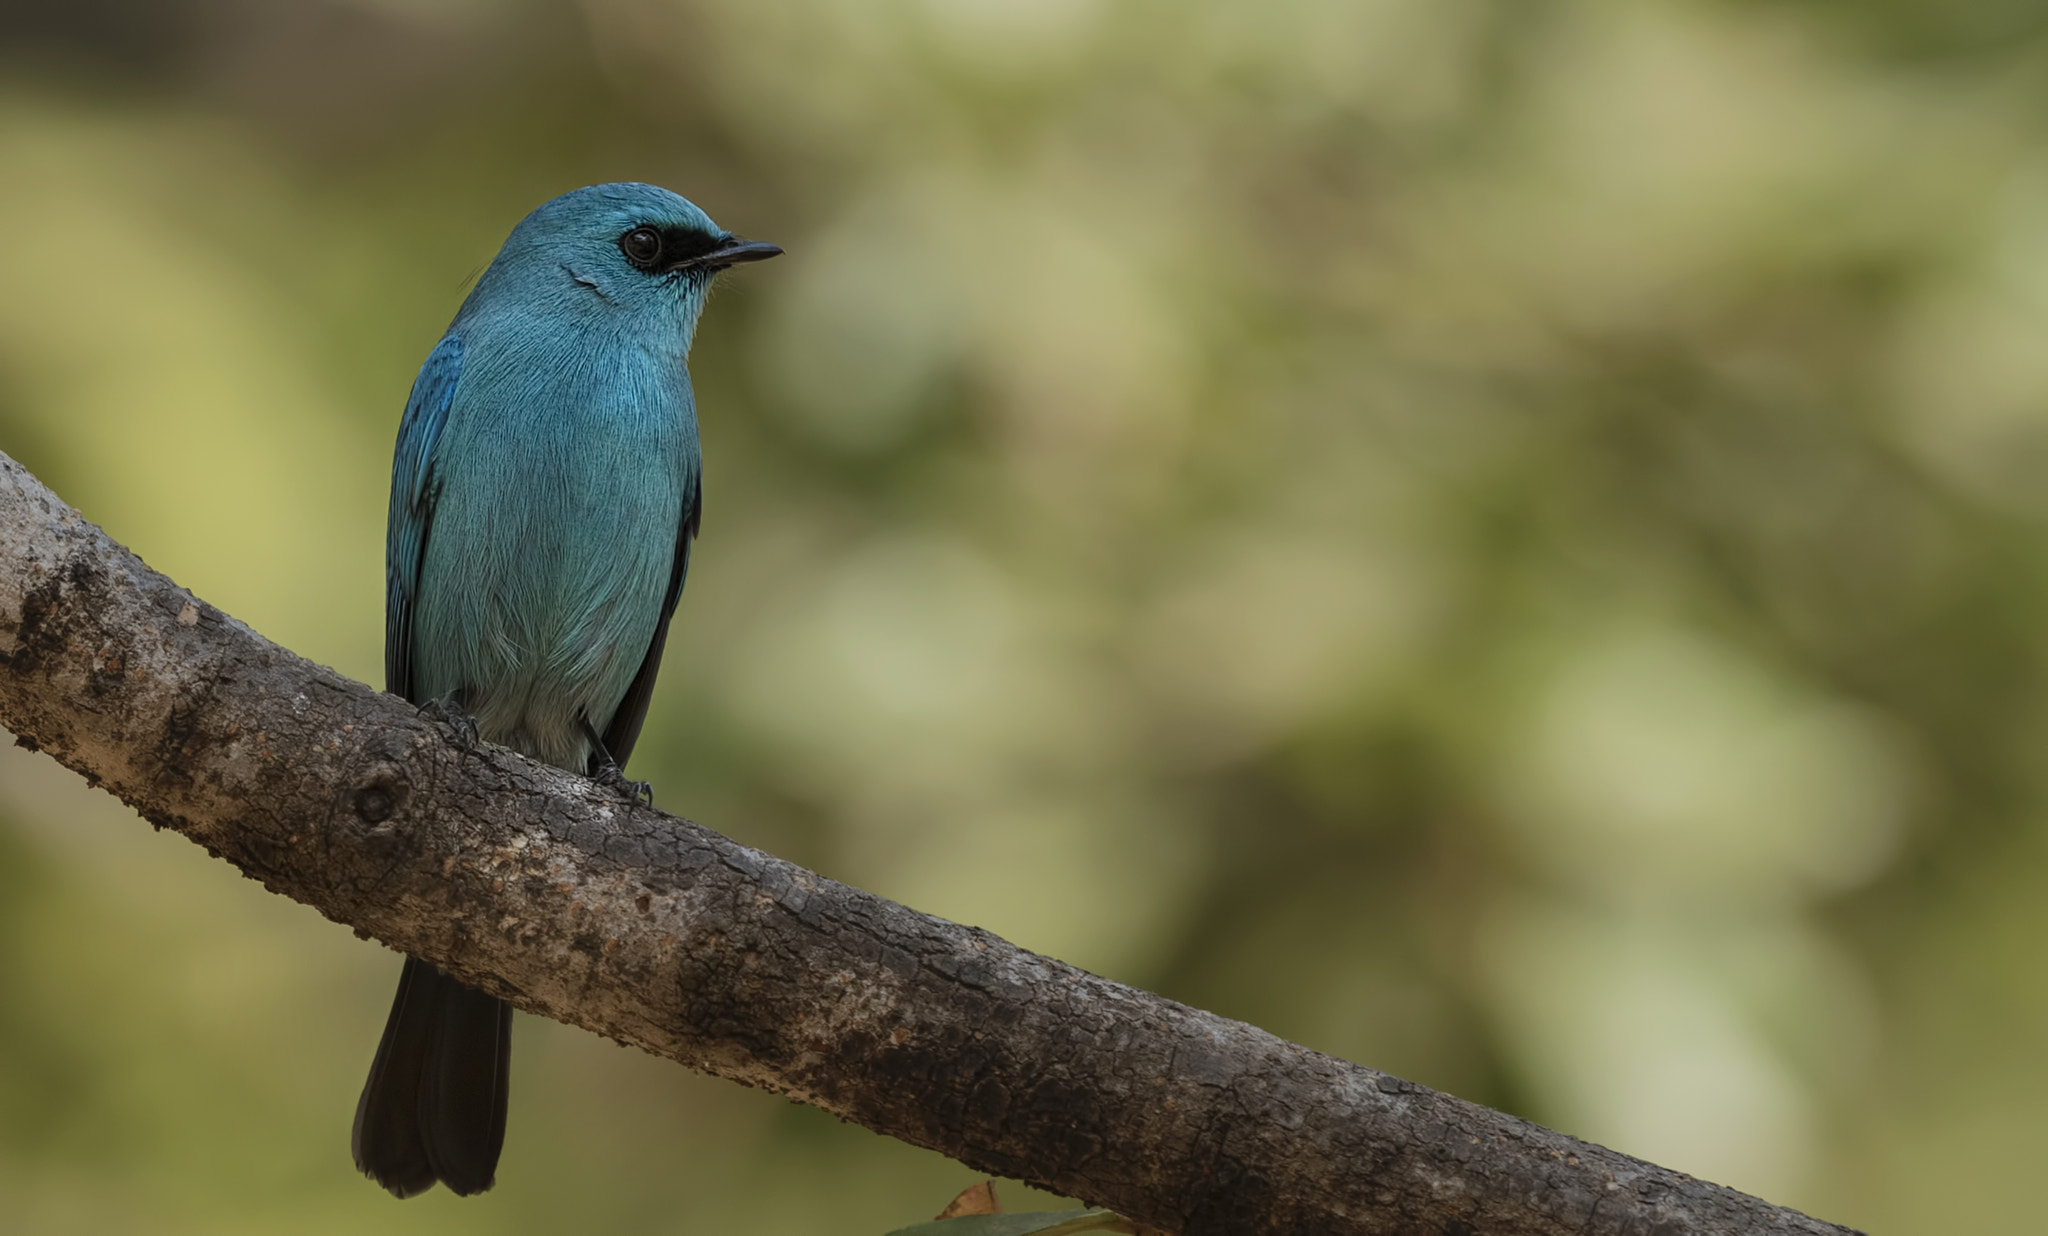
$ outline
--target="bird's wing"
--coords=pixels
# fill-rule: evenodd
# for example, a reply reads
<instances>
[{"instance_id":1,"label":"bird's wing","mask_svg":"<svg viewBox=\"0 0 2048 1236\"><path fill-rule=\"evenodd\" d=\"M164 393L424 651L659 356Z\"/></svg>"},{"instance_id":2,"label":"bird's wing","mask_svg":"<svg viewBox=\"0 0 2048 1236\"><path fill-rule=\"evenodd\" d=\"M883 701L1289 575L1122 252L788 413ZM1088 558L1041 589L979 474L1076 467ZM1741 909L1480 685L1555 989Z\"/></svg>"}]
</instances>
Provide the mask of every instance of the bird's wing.
<instances>
[{"instance_id":1,"label":"bird's wing","mask_svg":"<svg viewBox=\"0 0 2048 1236\"><path fill-rule=\"evenodd\" d=\"M414 384L401 422L394 461L387 535L387 618L385 660L387 692L412 699L412 621L434 508L441 487L435 472L435 448L450 409L462 366L463 344L458 334L447 334L425 361Z\"/></svg>"},{"instance_id":2,"label":"bird's wing","mask_svg":"<svg viewBox=\"0 0 2048 1236\"><path fill-rule=\"evenodd\" d=\"M671 576L658 625L640 667L602 737L604 752L623 768L638 737L646 716L672 618L687 576L691 548L701 523L701 475L692 475L676 543ZM600 755L593 753L593 762L602 759Z\"/></svg>"}]
</instances>

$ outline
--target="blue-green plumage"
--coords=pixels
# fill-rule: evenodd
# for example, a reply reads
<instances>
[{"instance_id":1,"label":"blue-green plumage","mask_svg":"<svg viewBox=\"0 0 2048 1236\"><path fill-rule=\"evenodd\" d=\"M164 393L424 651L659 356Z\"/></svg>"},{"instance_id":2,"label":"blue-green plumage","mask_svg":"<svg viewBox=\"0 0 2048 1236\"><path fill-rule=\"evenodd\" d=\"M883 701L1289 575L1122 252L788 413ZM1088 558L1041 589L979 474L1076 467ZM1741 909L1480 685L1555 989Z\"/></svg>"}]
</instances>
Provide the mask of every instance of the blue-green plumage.
<instances>
[{"instance_id":1,"label":"blue-green plumage","mask_svg":"<svg viewBox=\"0 0 2048 1236\"><path fill-rule=\"evenodd\" d=\"M402 419L395 456L387 547L387 689L416 702L449 701L475 718L480 736L579 773L624 764L639 733L699 522L701 458L686 356L713 276L728 265L775 255L776 247L731 237L687 200L651 185L617 184L580 189L541 206L517 226L423 366ZM353 1144L358 1167L402 1197L443 1182L460 1194L490 1187L504 1126L510 1009L411 958L358 1110Z\"/></svg>"}]
</instances>

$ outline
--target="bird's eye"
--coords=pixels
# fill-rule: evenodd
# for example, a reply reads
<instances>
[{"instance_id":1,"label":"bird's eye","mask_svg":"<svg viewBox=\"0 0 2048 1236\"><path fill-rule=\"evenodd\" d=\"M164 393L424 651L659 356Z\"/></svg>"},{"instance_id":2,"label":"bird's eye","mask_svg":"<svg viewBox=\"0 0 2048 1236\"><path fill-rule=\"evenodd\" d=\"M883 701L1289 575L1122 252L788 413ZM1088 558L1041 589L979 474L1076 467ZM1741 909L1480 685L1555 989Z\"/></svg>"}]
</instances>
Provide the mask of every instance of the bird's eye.
<instances>
[{"instance_id":1,"label":"bird's eye","mask_svg":"<svg viewBox=\"0 0 2048 1236\"><path fill-rule=\"evenodd\" d=\"M619 247L626 258L635 266L643 270L651 269L662 256L663 244L660 232L648 227L637 227L623 234L619 240Z\"/></svg>"}]
</instances>

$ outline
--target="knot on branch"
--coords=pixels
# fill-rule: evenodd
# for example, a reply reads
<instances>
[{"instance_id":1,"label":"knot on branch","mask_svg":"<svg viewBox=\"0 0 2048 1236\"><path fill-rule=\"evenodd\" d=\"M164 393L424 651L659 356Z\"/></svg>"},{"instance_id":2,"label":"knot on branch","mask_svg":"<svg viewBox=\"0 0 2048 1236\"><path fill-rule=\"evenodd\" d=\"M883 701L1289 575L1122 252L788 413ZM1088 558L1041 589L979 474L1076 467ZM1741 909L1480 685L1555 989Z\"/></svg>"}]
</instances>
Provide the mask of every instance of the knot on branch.
<instances>
[{"instance_id":1,"label":"knot on branch","mask_svg":"<svg viewBox=\"0 0 2048 1236\"><path fill-rule=\"evenodd\" d=\"M339 783L337 796L340 813L346 814L378 836L390 834L414 797L415 779L408 759L410 743L406 734L381 729L369 735L351 758Z\"/></svg>"},{"instance_id":2,"label":"knot on branch","mask_svg":"<svg viewBox=\"0 0 2048 1236\"><path fill-rule=\"evenodd\" d=\"M405 804L412 790L401 765L377 764L357 786L351 800L354 812L364 823L374 826L383 824L392 818Z\"/></svg>"}]
</instances>

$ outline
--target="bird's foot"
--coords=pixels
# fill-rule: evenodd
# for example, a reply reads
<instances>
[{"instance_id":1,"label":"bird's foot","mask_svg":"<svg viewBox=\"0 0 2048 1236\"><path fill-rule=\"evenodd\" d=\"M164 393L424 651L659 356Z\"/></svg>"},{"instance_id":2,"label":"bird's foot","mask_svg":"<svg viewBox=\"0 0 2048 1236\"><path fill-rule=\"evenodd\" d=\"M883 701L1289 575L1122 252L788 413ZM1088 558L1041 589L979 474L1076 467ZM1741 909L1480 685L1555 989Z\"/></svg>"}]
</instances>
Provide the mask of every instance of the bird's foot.
<instances>
[{"instance_id":1,"label":"bird's foot","mask_svg":"<svg viewBox=\"0 0 2048 1236\"><path fill-rule=\"evenodd\" d=\"M453 699L431 700L418 707L418 715L438 722L447 727L454 742L466 751L474 751L481 743L477 720Z\"/></svg>"},{"instance_id":2,"label":"bird's foot","mask_svg":"<svg viewBox=\"0 0 2048 1236\"><path fill-rule=\"evenodd\" d=\"M603 761L592 775L591 780L635 802L643 802L650 807L654 804L651 783L628 779L618 764L608 758Z\"/></svg>"}]
</instances>

